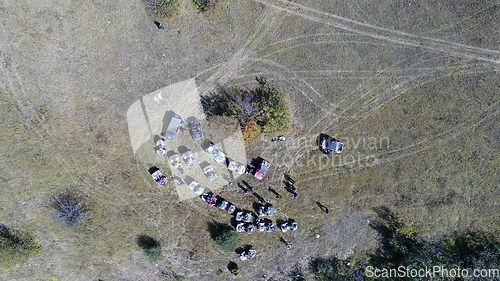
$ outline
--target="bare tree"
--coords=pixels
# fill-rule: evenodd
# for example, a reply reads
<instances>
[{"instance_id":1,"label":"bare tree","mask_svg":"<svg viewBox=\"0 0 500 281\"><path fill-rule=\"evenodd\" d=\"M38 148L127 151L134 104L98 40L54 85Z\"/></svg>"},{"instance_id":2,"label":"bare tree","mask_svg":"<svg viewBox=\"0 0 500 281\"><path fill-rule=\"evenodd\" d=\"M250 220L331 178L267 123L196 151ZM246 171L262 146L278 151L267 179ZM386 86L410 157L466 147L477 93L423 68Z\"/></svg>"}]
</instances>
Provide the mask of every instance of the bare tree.
<instances>
[{"instance_id":1,"label":"bare tree","mask_svg":"<svg viewBox=\"0 0 500 281\"><path fill-rule=\"evenodd\" d=\"M90 211L86 207L81 199L75 196L67 195L63 195L56 198L54 198L54 206L56 209L56 219L68 225L68 226L78 228L83 226L90 218Z\"/></svg>"}]
</instances>

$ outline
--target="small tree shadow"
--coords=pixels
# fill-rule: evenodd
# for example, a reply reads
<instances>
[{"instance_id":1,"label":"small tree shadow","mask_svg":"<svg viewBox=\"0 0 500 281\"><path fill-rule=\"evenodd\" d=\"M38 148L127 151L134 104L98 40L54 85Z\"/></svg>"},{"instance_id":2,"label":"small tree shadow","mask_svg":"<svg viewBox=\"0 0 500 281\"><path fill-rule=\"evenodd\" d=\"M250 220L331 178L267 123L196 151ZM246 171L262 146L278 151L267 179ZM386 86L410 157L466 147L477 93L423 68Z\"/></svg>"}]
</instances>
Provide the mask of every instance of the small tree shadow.
<instances>
[{"instance_id":1,"label":"small tree shadow","mask_svg":"<svg viewBox=\"0 0 500 281\"><path fill-rule=\"evenodd\" d=\"M232 261L228 263L227 267L230 272L232 272L238 269L238 265L234 262L232 262Z\"/></svg>"},{"instance_id":2,"label":"small tree shadow","mask_svg":"<svg viewBox=\"0 0 500 281\"><path fill-rule=\"evenodd\" d=\"M137 243L139 247L140 247L144 250L148 250L160 246L160 242L153 238L147 235L139 235L136 240Z\"/></svg>"},{"instance_id":3,"label":"small tree shadow","mask_svg":"<svg viewBox=\"0 0 500 281\"><path fill-rule=\"evenodd\" d=\"M261 157L255 157L257 158L253 158L250 163L249 166L253 167L251 168L256 168L260 166L260 164L265 160Z\"/></svg>"},{"instance_id":4,"label":"small tree shadow","mask_svg":"<svg viewBox=\"0 0 500 281\"><path fill-rule=\"evenodd\" d=\"M230 225L216 222L214 221L207 223L208 231L211 237L211 238L215 240L220 234L232 229Z\"/></svg>"}]
</instances>

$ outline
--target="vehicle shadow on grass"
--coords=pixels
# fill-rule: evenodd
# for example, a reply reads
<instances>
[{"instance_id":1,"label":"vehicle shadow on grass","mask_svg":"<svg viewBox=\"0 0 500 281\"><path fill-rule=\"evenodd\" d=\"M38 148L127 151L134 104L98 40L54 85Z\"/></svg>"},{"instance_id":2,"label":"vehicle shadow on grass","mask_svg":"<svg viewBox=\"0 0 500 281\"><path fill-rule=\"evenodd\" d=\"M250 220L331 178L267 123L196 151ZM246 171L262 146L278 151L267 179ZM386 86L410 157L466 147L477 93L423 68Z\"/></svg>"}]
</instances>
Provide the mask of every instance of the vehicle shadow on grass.
<instances>
[{"instance_id":1,"label":"vehicle shadow on grass","mask_svg":"<svg viewBox=\"0 0 500 281\"><path fill-rule=\"evenodd\" d=\"M173 117L177 115L174 111L170 110L166 111L163 117L163 124L161 133L164 135Z\"/></svg>"}]
</instances>

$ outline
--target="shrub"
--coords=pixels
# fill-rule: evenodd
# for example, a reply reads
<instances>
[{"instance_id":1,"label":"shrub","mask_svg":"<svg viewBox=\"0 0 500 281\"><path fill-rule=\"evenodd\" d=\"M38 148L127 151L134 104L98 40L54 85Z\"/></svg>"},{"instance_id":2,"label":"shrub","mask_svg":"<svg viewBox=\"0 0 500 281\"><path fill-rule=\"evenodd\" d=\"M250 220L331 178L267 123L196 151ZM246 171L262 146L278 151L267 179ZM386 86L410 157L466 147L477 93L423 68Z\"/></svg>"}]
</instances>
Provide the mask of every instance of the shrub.
<instances>
[{"instance_id":1,"label":"shrub","mask_svg":"<svg viewBox=\"0 0 500 281\"><path fill-rule=\"evenodd\" d=\"M180 6L178 0L145 0L147 9L150 13L154 15L155 19L162 22L176 17L180 14Z\"/></svg>"},{"instance_id":2,"label":"shrub","mask_svg":"<svg viewBox=\"0 0 500 281\"><path fill-rule=\"evenodd\" d=\"M162 250L160 246L155 246L144 250L144 254L149 262L153 263L159 260L163 257Z\"/></svg>"},{"instance_id":3,"label":"shrub","mask_svg":"<svg viewBox=\"0 0 500 281\"><path fill-rule=\"evenodd\" d=\"M232 274L236 276L240 274L241 270L239 266L235 263L234 262L230 262L227 267L228 267L228 269L231 273Z\"/></svg>"},{"instance_id":4,"label":"shrub","mask_svg":"<svg viewBox=\"0 0 500 281\"><path fill-rule=\"evenodd\" d=\"M160 242L153 238L147 235L139 235L137 238L137 243L139 247L143 249L145 257L146 257L149 262L153 263L161 259L163 256L161 247Z\"/></svg>"},{"instance_id":5,"label":"shrub","mask_svg":"<svg viewBox=\"0 0 500 281\"><path fill-rule=\"evenodd\" d=\"M212 4L212 0L193 0L193 2L198 10L198 11L203 12L207 11L211 6Z\"/></svg>"},{"instance_id":6,"label":"shrub","mask_svg":"<svg viewBox=\"0 0 500 281\"><path fill-rule=\"evenodd\" d=\"M56 219L66 224L70 227L79 228L85 225L91 217L90 212L84 204L81 198L75 195L62 195L57 198L54 198L54 206L56 210Z\"/></svg>"},{"instance_id":7,"label":"shrub","mask_svg":"<svg viewBox=\"0 0 500 281\"><path fill-rule=\"evenodd\" d=\"M248 143L253 143L256 137L258 137L262 131L262 128L258 125L256 121L252 119L244 126L242 128L242 133L244 141Z\"/></svg>"},{"instance_id":8,"label":"shrub","mask_svg":"<svg viewBox=\"0 0 500 281\"><path fill-rule=\"evenodd\" d=\"M235 252L237 244L239 239L238 234L230 225L213 222L209 222L208 225L208 230L211 236L214 241L219 247L221 249L225 252Z\"/></svg>"},{"instance_id":9,"label":"shrub","mask_svg":"<svg viewBox=\"0 0 500 281\"><path fill-rule=\"evenodd\" d=\"M12 267L17 264L21 264L26 262L30 258L38 255L42 252L42 248L39 244L34 241L34 238L27 234L24 234L20 232L9 229L3 225L0 225L0 266L6 268Z\"/></svg>"},{"instance_id":10,"label":"shrub","mask_svg":"<svg viewBox=\"0 0 500 281\"><path fill-rule=\"evenodd\" d=\"M251 142L261 133L272 133L277 135L290 133L292 118L287 95L278 88L268 84L266 80L262 78L256 78L260 85L252 90L248 90L244 91L236 89L228 89L220 88L217 93L212 93L201 98L201 102L204 110L207 116L227 116L237 118L242 128L246 142Z\"/></svg>"},{"instance_id":11,"label":"shrub","mask_svg":"<svg viewBox=\"0 0 500 281\"><path fill-rule=\"evenodd\" d=\"M231 229L231 230L224 231L219 234L215 239L215 243L226 253L233 252L236 250L237 244L239 239L238 234L235 230Z\"/></svg>"}]
</instances>

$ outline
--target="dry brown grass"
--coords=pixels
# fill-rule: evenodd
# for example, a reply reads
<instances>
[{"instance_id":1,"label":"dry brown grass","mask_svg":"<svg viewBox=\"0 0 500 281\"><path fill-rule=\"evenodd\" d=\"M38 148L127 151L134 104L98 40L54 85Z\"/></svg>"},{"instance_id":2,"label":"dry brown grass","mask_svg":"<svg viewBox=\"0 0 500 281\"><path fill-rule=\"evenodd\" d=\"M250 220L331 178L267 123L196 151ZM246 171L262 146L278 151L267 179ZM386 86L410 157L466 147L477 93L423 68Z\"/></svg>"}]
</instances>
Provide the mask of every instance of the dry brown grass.
<instances>
[{"instance_id":1,"label":"dry brown grass","mask_svg":"<svg viewBox=\"0 0 500 281\"><path fill-rule=\"evenodd\" d=\"M312 14L292 15L249 1L234 1L210 22L191 9L175 20L165 32L157 30L144 8L144 2L138 1L87 3L75 6L68 2L39 1L26 6L10 1L0 11L2 30L0 44L0 147L2 195L0 199L0 221L17 229L28 229L43 246L43 253L23 265L1 273L1 278L8 280L170 280L181 274L188 280L229 280L227 264L238 259L237 254L223 254L212 242L206 227L211 220L227 224L230 216L195 199L179 204L174 189L157 187L147 173L148 166L139 163L132 156L125 117L126 109L141 96L161 87L196 76L200 90L206 91L216 84L229 82L237 86L248 85L257 76L265 76L291 94L296 132L283 143L257 142L248 157L261 156L271 161L272 169L264 182L246 178L258 193L275 205L278 219L293 218L299 222L299 230L282 236L293 245L291 250L286 250L278 233L259 233L241 236L241 245L252 244L258 251L256 261L239 263L242 269L237 280L285 278L299 261L304 267L312 257L334 255L345 257L376 246L375 233L368 225L374 206L386 205L428 237L465 229L498 230L498 116L498 93L497 65L347 33L329 25L331 18L321 16L310 22ZM370 1L356 3L321 1L313 8L373 24L484 48L497 48L491 41L494 25L487 2L479 14L469 8L424 6L417 10L388 1L375 5ZM91 226L75 232L54 221L48 202L52 196L68 188L84 192L93 215ZM311 145L319 132L327 132L341 139L390 138L389 146L347 146L344 154L328 157L322 155ZM159 239L165 257L155 266L147 262L135 240L141 234ZM221 195L242 208L251 209L255 198L243 195L237 187L222 189ZM281 186L283 171L298 178L300 198L295 200ZM374 166L346 161L373 154L378 159ZM285 196L277 201L266 189L271 185ZM323 214L316 205L318 200L331 209L330 215ZM320 239L314 239L316 231L322 234ZM465 13L465 21L457 16Z\"/></svg>"}]
</instances>

